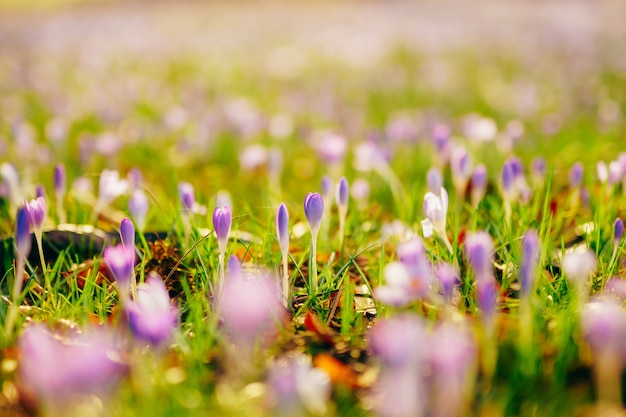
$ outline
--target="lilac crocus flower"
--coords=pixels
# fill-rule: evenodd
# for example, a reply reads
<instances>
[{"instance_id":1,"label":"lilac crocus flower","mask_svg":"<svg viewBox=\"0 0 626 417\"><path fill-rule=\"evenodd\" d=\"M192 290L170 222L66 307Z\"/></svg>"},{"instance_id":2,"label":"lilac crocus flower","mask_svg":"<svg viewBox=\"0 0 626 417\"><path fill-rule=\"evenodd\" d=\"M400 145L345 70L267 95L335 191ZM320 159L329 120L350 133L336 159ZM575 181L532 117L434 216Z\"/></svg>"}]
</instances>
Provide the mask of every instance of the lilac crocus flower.
<instances>
[{"instance_id":1,"label":"lilac crocus flower","mask_svg":"<svg viewBox=\"0 0 626 417\"><path fill-rule=\"evenodd\" d=\"M231 273L222 290L220 298L220 310L224 326L232 341L245 352L250 354L257 343L270 336L275 336L280 327L285 312L279 299L276 295L275 278L263 271L255 271L249 276L245 276L241 273L235 273Z\"/></svg>"},{"instance_id":2,"label":"lilac crocus flower","mask_svg":"<svg viewBox=\"0 0 626 417\"><path fill-rule=\"evenodd\" d=\"M122 244L114 246L108 246L104 249L103 258L118 284L120 296L123 302L127 302L129 292L132 286L131 281L134 281L135 251L133 247L128 247Z\"/></svg>"},{"instance_id":3,"label":"lilac crocus flower","mask_svg":"<svg viewBox=\"0 0 626 417\"><path fill-rule=\"evenodd\" d=\"M277 211L276 218L276 231L281 252L283 269L282 282L282 293L283 305L287 308L289 304L290 296L289 278L288 269L289 241L289 215L285 204L281 203Z\"/></svg>"},{"instance_id":4,"label":"lilac crocus flower","mask_svg":"<svg viewBox=\"0 0 626 417\"><path fill-rule=\"evenodd\" d=\"M34 324L26 329L19 338L18 345L20 356L19 380L22 385L36 394L48 410L55 410L55 415L66 415L63 411L67 412L74 401L86 396L107 394L126 372L127 366L114 358L120 355L114 343L113 335L102 329L89 329L74 337L66 338L62 341L53 336L43 324Z\"/></svg>"},{"instance_id":5,"label":"lilac crocus flower","mask_svg":"<svg viewBox=\"0 0 626 417\"><path fill-rule=\"evenodd\" d=\"M478 164L474 170L471 181L471 202L473 207L478 207L479 203L483 198L486 192L487 184L487 170L485 164Z\"/></svg>"},{"instance_id":6,"label":"lilac crocus flower","mask_svg":"<svg viewBox=\"0 0 626 417\"><path fill-rule=\"evenodd\" d=\"M613 226L614 236L614 241L616 245L618 245L622 238L624 233L624 223L622 219L618 217L614 222Z\"/></svg>"},{"instance_id":7,"label":"lilac crocus flower","mask_svg":"<svg viewBox=\"0 0 626 417\"><path fill-rule=\"evenodd\" d=\"M626 313L622 306L610 301L596 301L585 305L581 312L581 326L583 334L595 357L594 371L595 375L596 393L600 402L621 407L622 402L621 393L622 372L626 355L626 350L624 343L626 339Z\"/></svg>"},{"instance_id":8,"label":"lilac crocus flower","mask_svg":"<svg viewBox=\"0 0 626 417\"><path fill-rule=\"evenodd\" d=\"M344 177L342 177L337 184L335 194L335 198L339 216L339 235L343 243L344 238L345 225L348 208L349 192L349 185L347 179Z\"/></svg>"},{"instance_id":9,"label":"lilac crocus flower","mask_svg":"<svg viewBox=\"0 0 626 417\"><path fill-rule=\"evenodd\" d=\"M458 146L452 150L450 161L450 167L452 175L452 180L459 199L463 199L470 178L472 174L472 169L469 155L464 147Z\"/></svg>"},{"instance_id":10,"label":"lilac crocus flower","mask_svg":"<svg viewBox=\"0 0 626 417\"><path fill-rule=\"evenodd\" d=\"M492 258L494 250L493 240L489 234L482 231L478 231L467 237L465 244L465 253L474 271L477 280L487 280L493 277L493 263Z\"/></svg>"},{"instance_id":11,"label":"lilac crocus flower","mask_svg":"<svg viewBox=\"0 0 626 417\"><path fill-rule=\"evenodd\" d=\"M531 178L536 188L541 187L545 181L546 169L546 161L541 157L535 157L531 162Z\"/></svg>"},{"instance_id":12,"label":"lilac crocus flower","mask_svg":"<svg viewBox=\"0 0 626 417\"><path fill-rule=\"evenodd\" d=\"M503 198L505 201L505 203L510 203L514 200L516 195L515 190L515 183L514 185L515 177L515 173L512 164L507 161L503 165L501 175L501 186Z\"/></svg>"},{"instance_id":13,"label":"lilac crocus flower","mask_svg":"<svg viewBox=\"0 0 626 417\"><path fill-rule=\"evenodd\" d=\"M184 182L180 182L178 185L178 191L183 210L183 213L189 216L195 211L196 202L195 199L194 187L190 183Z\"/></svg>"},{"instance_id":14,"label":"lilac crocus flower","mask_svg":"<svg viewBox=\"0 0 626 417\"><path fill-rule=\"evenodd\" d=\"M433 167L428 170L427 174L427 178L426 183L427 181L428 190L432 193L438 196L440 195L440 191L443 187L443 177L441 172L437 167Z\"/></svg>"},{"instance_id":15,"label":"lilac crocus flower","mask_svg":"<svg viewBox=\"0 0 626 417\"><path fill-rule=\"evenodd\" d=\"M313 291L317 291L318 284L317 279L317 267L316 254L317 238L319 231L321 222L324 212L324 203L320 193L313 193L309 192L305 198L304 203L304 209L307 220L308 221L311 235L311 252L310 256L311 270L311 280L310 285Z\"/></svg>"},{"instance_id":16,"label":"lilac crocus flower","mask_svg":"<svg viewBox=\"0 0 626 417\"><path fill-rule=\"evenodd\" d=\"M10 338L13 332L19 306L19 299L22 289L24 278L24 268L26 260L30 252L32 244L28 214L25 208L20 208L17 215L15 238L15 244L16 260L15 273L12 292L12 303L7 314L7 318L5 322L5 335Z\"/></svg>"},{"instance_id":17,"label":"lilac crocus flower","mask_svg":"<svg viewBox=\"0 0 626 417\"><path fill-rule=\"evenodd\" d=\"M139 189L134 190L128 202L128 209L131 216L139 231L144 231L146 223L149 210L149 201L144 191L139 188Z\"/></svg>"},{"instance_id":18,"label":"lilac crocus flower","mask_svg":"<svg viewBox=\"0 0 626 417\"><path fill-rule=\"evenodd\" d=\"M436 417L459 417L467 415L468 407L471 397L468 384L468 377L478 359L476 343L468 332L458 327L447 325L436 328L429 339L427 357L433 374L430 378L431 386L429 416Z\"/></svg>"},{"instance_id":19,"label":"lilac crocus flower","mask_svg":"<svg viewBox=\"0 0 626 417\"><path fill-rule=\"evenodd\" d=\"M35 194L36 198L38 198L40 197L45 199L45 190L42 184L37 184L35 190Z\"/></svg>"},{"instance_id":20,"label":"lilac crocus flower","mask_svg":"<svg viewBox=\"0 0 626 417\"><path fill-rule=\"evenodd\" d=\"M531 228L525 235L522 246L522 264L520 276L522 297L527 298L533 290L537 272L539 257L539 237L537 231Z\"/></svg>"},{"instance_id":21,"label":"lilac crocus flower","mask_svg":"<svg viewBox=\"0 0 626 417\"><path fill-rule=\"evenodd\" d=\"M583 177L583 166L581 162L576 162L571 168L569 172L569 182L570 188L574 189L578 189L582 185Z\"/></svg>"},{"instance_id":22,"label":"lilac crocus flower","mask_svg":"<svg viewBox=\"0 0 626 417\"><path fill-rule=\"evenodd\" d=\"M440 285L442 294L446 303L451 303L453 299L456 287L459 283L459 272L457 268L446 262L442 262L434 265L434 274Z\"/></svg>"},{"instance_id":23,"label":"lilac crocus flower","mask_svg":"<svg viewBox=\"0 0 626 417\"><path fill-rule=\"evenodd\" d=\"M309 358L302 355L284 360L280 360L273 363L270 368L268 382L270 399L273 410L273 415L280 417L305 417L311 414L324 414L332 389L330 378L326 372L318 368L313 367Z\"/></svg>"},{"instance_id":24,"label":"lilac crocus flower","mask_svg":"<svg viewBox=\"0 0 626 417\"><path fill-rule=\"evenodd\" d=\"M224 261L227 244L231 229L232 219L232 214L228 205L219 207L215 207L212 217L213 224L218 243L220 276L219 288L222 288L225 279L224 272Z\"/></svg>"},{"instance_id":25,"label":"lilac crocus flower","mask_svg":"<svg viewBox=\"0 0 626 417\"><path fill-rule=\"evenodd\" d=\"M46 289L50 294L52 290L48 275L47 274L47 265L44 256L42 242L43 232L43 228L47 212L46 201L44 197L38 197L38 198L29 202L25 201L24 207L28 216L29 223L31 228L34 232L38 249L42 271L44 278Z\"/></svg>"},{"instance_id":26,"label":"lilac crocus flower","mask_svg":"<svg viewBox=\"0 0 626 417\"><path fill-rule=\"evenodd\" d=\"M135 228L133 222L128 218L124 218L120 225L120 234L121 244L125 246L130 248L134 248L135 240Z\"/></svg>"},{"instance_id":27,"label":"lilac crocus flower","mask_svg":"<svg viewBox=\"0 0 626 417\"><path fill-rule=\"evenodd\" d=\"M63 202L66 191L67 184L65 168L63 164L59 164L55 166L54 173L54 185L56 204L57 214L59 223L66 223L66 217L63 205Z\"/></svg>"},{"instance_id":28,"label":"lilac crocus flower","mask_svg":"<svg viewBox=\"0 0 626 417\"><path fill-rule=\"evenodd\" d=\"M163 281L159 275L153 272L147 278L145 283L138 286L136 298L126 306L126 310L128 318L128 323L135 339L148 343L153 346L159 346L169 339L177 325L178 319L178 313L176 308L172 307L168 291Z\"/></svg>"},{"instance_id":29,"label":"lilac crocus flower","mask_svg":"<svg viewBox=\"0 0 626 417\"><path fill-rule=\"evenodd\" d=\"M426 406L426 397L422 371L426 359L424 326L422 321L418 316L406 314L380 321L372 330L370 334L370 346L375 356L381 363L381 371L377 382L374 388L377 400L374 406L375 413L382 417L424 416Z\"/></svg>"}]
</instances>

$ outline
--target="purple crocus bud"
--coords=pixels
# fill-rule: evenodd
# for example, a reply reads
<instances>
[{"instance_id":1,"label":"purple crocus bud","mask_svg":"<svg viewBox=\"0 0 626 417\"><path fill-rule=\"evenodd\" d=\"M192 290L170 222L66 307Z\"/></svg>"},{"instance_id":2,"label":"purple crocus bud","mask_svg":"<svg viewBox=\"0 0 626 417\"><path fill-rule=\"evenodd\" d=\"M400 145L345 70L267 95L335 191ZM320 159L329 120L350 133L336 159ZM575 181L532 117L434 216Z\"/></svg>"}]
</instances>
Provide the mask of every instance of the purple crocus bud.
<instances>
[{"instance_id":1,"label":"purple crocus bud","mask_svg":"<svg viewBox=\"0 0 626 417\"><path fill-rule=\"evenodd\" d=\"M24 207L28 215L29 222L32 228L36 234L42 232L47 210L46 206L46 202L44 197L38 197L38 198L29 202L25 201Z\"/></svg>"},{"instance_id":2,"label":"purple crocus bud","mask_svg":"<svg viewBox=\"0 0 626 417\"><path fill-rule=\"evenodd\" d=\"M277 211L276 218L276 231L281 251L284 257L288 253L289 247L289 216L287 208L285 204L281 203Z\"/></svg>"},{"instance_id":3,"label":"purple crocus bud","mask_svg":"<svg viewBox=\"0 0 626 417\"><path fill-rule=\"evenodd\" d=\"M482 231L474 233L468 237L465 242L465 253L474 271L477 281L488 280L493 277L493 265L492 258L494 250L493 240L489 234Z\"/></svg>"},{"instance_id":4,"label":"purple crocus bud","mask_svg":"<svg viewBox=\"0 0 626 417\"><path fill-rule=\"evenodd\" d=\"M442 262L435 265L434 270L434 274L440 284L443 295L446 302L451 302L453 297L455 288L459 282L459 273L458 269L446 262Z\"/></svg>"},{"instance_id":5,"label":"purple crocus bud","mask_svg":"<svg viewBox=\"0 0 626 417\"><path fill-rule=\"evenodd\" d=\"M425 359L425 338L423 321L418 316L406 314L380 321L372 330L370 336L370 346L374 354L381 362L381 371L374 389L377 401L374 407L375 414L382 417L411 416L424 416L426 397L422 371Z\"/></svg>"},{"instance_id":6,"label":"purple crocus bud","mask_svg":"<svg viewBox=\"0 0 626 417\"><path fill-rule=\"evenodd\" d=\"M218 242L219 250L222 254L225 252L227 244L231 229L232 219L232 214L229 207L226 205L221 207L217 207L214 209L212 217L213 225Z\"/></svg>"},{"instance_id":7,"label":"purple crocus bud","mask_svg":"<svg viewBox=\"0 0 626 417\"><path fill-rule=\"evenodd\" d=\"M618 217L615 221L613 226L614 234L614 241L616 245L618 245L622 238L624 233L624 223L622 219Z\"/></svg>"},{"instance_id":8,"label":"purple crocus bud","mask_svg":"<svg viewBox=\"0 0 626 417\"><path fill-rule=\"evenodd\" d=\"M444 325L436 328L430 337L428 348L428 361L432 373L431 382L432 391L429 396L430 402L430 411L429 416L436 417L459 417L467 414L468 398L468 390L472 386L467 384L469 373L474 369L477 358L477 350L475 342L471 335L463 329L455 326Z\"/></svg>"},{"instance_id":9,"label":"purple crocus bud","mask_svg":"<svg viewBox=\"0 0 626 417\"><path fill-rule=\"evenodd\" d=\"M220 298L221 307L220 309L224 325L234 343L240 348L248 351L254 348L261 339L270 336L275 336L283 318L284 312L283 306L276 294L275 278L264 272L259 271L244 279L239 277L227 279Z\"/></svg>"},{"instance_id":10,"label":"purple crocus bud","mask_svg":"<svg viewBox=\"0 0 626 417\"><path fill-rule=\"evenodd\" d=\"M335 197L337 206L340 211L347 211L348 206L349 190L349 185L347 179L344 177L342 177L337 184L335 192Z\"/></svg>"},{"instance_id":11,"label":"purple crocus bud","mask_svg":"<svg viewBox=\"0 0 626 417\"><path fill-rule=\"evenodd\" d=\"M493 277L486 279L478 280L476 284L477 298L478 305L482 313L485 322L491 323L495 314L497 305L498 291L495 280Z\"/></svg>"},{"instance_id":12,"label":"purple crocus bud","mask_svg":"<svg viewBox=\"0 0 626 417\"><path fill-rule=\"evenodd\" d=\"M127 297L127 295L130 290L131 282L134 278L135 252L134 248L127 247L122 244L114 246L108 246L104 249L103 258L118 284L120 291L122 297Z\"/></svg>"},{"instance_id":13,"label":"purple crocus bud","mask_svg":"<svg viewBox=\"0 0 626 417\"><path fill-rule=\"evenodd\" d=\"M167 341L170 337L178 322L178 313L176 308L172 307L167 288L159 275L152 271L144 284L138 286L137 291L137 296L126 308L129 326L135 338L154 346L158 346Z\"/></svg>"},{"instance_id":14,"label":"purple crocus bud","mask_svg":"<svg viewBox=\"0 0 626 417\"><path fill-rule=\"evenodd\" d=\"M179 197L182 204L183 212L188 215L194 212L196 203L195 198L194 187L190 183L184 182L179 182L178 187Z\"/></svg>"},{"instance_id":15,"label":"purple crocus bud","mask_svg":"<svg viewBox=\"0 0 626 417\"><path fill-rule=\"evenodd\" d=\"M539 252L539 237L537 231L531 228L526 234L523 241L522 250L523 251L522 258L521 276L520 274L522 296L527 297L533 289L537 273Z\"/></svg>"},{"instance_id":16,"label":"purple crocus bud","mask_svg":"<svg viewBox=\"0 0 626 417\"><path fill-rule=\"evenodd\" d=\"M452 174L452 180L458 195L463 196L465 192L468 182L472 174L472 169L469 156L465 148L460 146L453 149L450 160L450 167Z\"/></svg>"},{"instance_id":17,"label":"purple crocus bud","mask_svg":"<svg viewBox=\"0 0 626 417\"><path fill-rule=\"evenodd\" d=\"M63 164L56 164L54 171L54 187L56 196L61 196L65 194L66 188L66 173L65 168Z\"/></svg>"},{"instance_id":18,"label":"purple crocus bud","mask_svg":"<svg viewBox=\"0 0 626 417\"><path fill-rule=\"evenodd\" d=\"M45 190L41 184L37 184L35 190L35 191L36 198L43 197L41 198L45 198Z\"/></svg>"},{"instance_id":19,"label":"purple crocus bud","mask_svg":"<svg viewBox=\"0 0 626 417\"><path fill-rule=\"evenodd\" d=\"M546 160L541 157L535 157L531 162L531 175L533 180L535 184L542 184L544 180L546 173Z\"/></svg>"},{"instance_id":20,"label":"purple crocus bud","mask_svg":"<svg viewBox=\"0 0 626 417\"><path fill-rule=\"evenodd\" d=\"M30 223L28 213L26 208L20 208L17 215L15 240L17 253L24 259L26 259L30 252L32 244L32 240L30 232Z\"/></svg>"},{"instance_id":21,"label":"purple crocus bud","mask_svg":"<svg viewBox=\"0 0 626 417\"><path fill-rule=\"evenodd\" d=\"M576 162L571 168L569 172L569 184L572 189L578 188L582 185L583 175L583 166L581 162Z\"/></svg>"},{"instance_id":22,"label":"purple crocus bud","mask_svg":"<svg viewBox=\"0 0 626 417\"><path fill-rule=\"evenodd\" d=\"M43 324L33 324L24 331L17 342L20 356L19 378L20 384L35 393L48 410L53 409L57 411L54 415L66 415L73 401L88 396L106 394L126 372L126 366L113 358L120 356L114 344L115 340L113 335L108 333L106 329L88 329L75 336L64 337L62 341L51 334ZM65 412L60 411L65 406Z\"/></svg>"},{"instance_id":23,"label":"purple crocus bud","mask_svg":"<svg viewBox=\"0 0 626 417\"><path fill-rule=\"evenodd\" d=\"M501 182L503 198L509 202L514 199L515 193L515 185L514 187L515 176L513 168L511 164L507 160L503 166L501 176Z\"/></svg>"},{"instance_id":24,"label":"purple crocus bud","mask_svg":"<svg viewBox=\"0 0 626 417\"><path fill-rule=\"evenodd\" d=\"M331 178L326 175L322 177L321 184L321 193L322 197L326 200L330 200L333 191L333 182Z\"/></svg>"},{"instance_id":25,"label":"purple crocus bud","mask_svg":"<svg viewBox=\"0 0 626 417\"><path fill-rule=\"evenodd\" d=\"M143 181L143 176L140 169L138 168L134 168L129 171L128 175L128 179L132 190L136 190L140 189Z\"/></svg>"},{"instance_id":26,"label":"purple crocus bud","mask_svg":"<svg viewBox=\"0 0 626 417\"><path fill-rule=\"evenodd\" d=\"M431 167L427 173L427 182L428 190L432 193L438 195L440 194L440 191L443 186L443 178L440 170L435 167Z\"/></svg>"},{"instance_id":27,"label":"purple crocus bud","mask_svg":"<svg viewBox=\"0 0 626 417\"><path fill-rule=\"evenodd\" d=\"M309 192L305 198L304 203L304 209L307 220L312 233L316 234L319 230L324 211L324 203L322 197L319 193L313 193Z\"/></svg>"},{"instance_id":28,"label":"purple crocus bud","mask_svg":"<svg viewBox=\"0 0 626 417\"><path fill-rule=\"evenodd\" d=\"M133 194L129 200L128 205L129 212L137 227L140 231L144 230L146 222L149 209L149 202L147 197L144 191L139 188L132 192Z\"/></svg>"},{"instance_id":29,"label":"purple crocus bud","mask_svg":"<svg viewBox=\"0 0 626 417\"><path fill-rule=\"evenodd\" d=\"M134 248L135 240L135 228L133 222L129 218L125 218L121 221L120 228L120 232L121 244L125 246L130 248Z\"/></svg>"},{"instance_id":30,"label":"purple crocus bud","mask_svg":"<svg viewBox=\"0 0 626 417\"><path fill-rule=\"evenodd\" d=\"M471 199L473 207L477 207L480 202L484 196L486 191L487 185L487 170L485 164L478 164L474 170L471 181Z\"/></svg>"}]
</instances>

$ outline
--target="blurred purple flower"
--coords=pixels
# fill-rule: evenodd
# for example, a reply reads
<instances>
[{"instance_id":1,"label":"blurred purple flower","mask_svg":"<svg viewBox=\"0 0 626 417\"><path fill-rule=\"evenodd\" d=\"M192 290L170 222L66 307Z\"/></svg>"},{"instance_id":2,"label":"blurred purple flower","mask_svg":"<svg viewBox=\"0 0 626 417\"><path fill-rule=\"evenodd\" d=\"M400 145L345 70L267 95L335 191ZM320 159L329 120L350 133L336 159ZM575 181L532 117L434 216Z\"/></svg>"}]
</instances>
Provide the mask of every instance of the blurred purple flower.
<instances>
[{"instance_id":1,"label":"blurred purple flower","mask_svg":"<svg viewBox=\"0 0 626 417\"><path fill-rule=\"evenodd\" d=\"M147 217L149 210L149 201L144 191L139 188L134 190L129 200L128 205L129 212L139 231L143 231L145 228Z\"/></svg>"},{"instance_id":2,"label":"blurred purple flower","mask_svg":"<svg viewBox=\"0 0 626 417\"><path fill-rule=\"evenodd\" d=\"M159 275L153 272L149 275L144 284L138 286L136 298L125 307L127 313L129 326L135 338L150 344L154 346L158 346L167 341L176 327L178 320L178 313L176 308L172 307L168 291L163 281Z\"/></svg>"},{"instance_id":3,"label":"blurred purple flower","mask_svg":"<svg viewBox=\"0 0 626 417\"><path fill-rule=\"evenodd\" d=\"M29 223L32 229L35 233L40 235L43 231L43 227L47 212L46 201L44 197L39 197L36 199L24 202L24 207L28 216Z\"/></svg>"},{"instance_id":4,"label":"blurred purple flower","mask_svg":"<svg viewBox=\"0 0 626 417\"><path fill-rule=\"evenodd\" d=\"M617 353L620 360L620 368L626 358L626 311L619 305L610 301L601 300L588 303L583 307L581 314L581 325L584 337L596 356L599 356L611 353L613 354Z\"/></svg>"},{"instance_id":5,"label":"blurred purple flower","mask_svg":"<svg viewBox=\"0 0 626 417\"><path fill-rule=\"evenodd\" d=\"M310 359L302 355L284 360L275 361L270 368L268 381L270 400L275 416L286 417L304 417L313 414L323 414L326 410L326 406L331 394L332 386L328 374L322 370L312 366Z\"/></svg>"},{"instance_id":6,"label":"blurred purple flower","mask_svg":"<svg viewBox=\"0 0 626 417\"><path fill-rule=\"evenodd\" d=\"M482 317L489 326L492 322L496 312L498 293L498 289L493 275L491 278L478 280L476 284L476 292L478 305L482 313Z\"/></svg>"},{"instance_id":7,"label":"blurred purple flower","mask_svg":"<svg viewBox=\"0 0 626 417\"><path fill-rule=\"evenodd\" d=\"M195 212L195 207L196 205L194 187L190 183L184 182L180 182L178 185L178 191L184 214L189 215Z\"/></svg>"},{"instance_id":8,"label":"blurred purple flower","mask_svg":"<svg viewBox=\"0 0 626 417\"><path fill-rule=\"evenodd\" d=\"M465 244L465 253L474 271L476 280L478 281L485 280L490 280L493 276L493 262L492 260L494 249L493 241L491 237L488 233L482 231L478 231L467 237Z\"/></svg>"},{"instance_id":9,"label":"blurred purple flower","mask_svg":"<svg viewBox=\"0 0 626 417\"><path fill-rule=\"evenodd\" d=\"M17 255L22 257L22 259L26 259L30 252L32 245L32 239L30 231L30 222L27 210L24 206L18 210L16 225L16 236L15 240L16 244Z\"/></svg>"},{"instance_id":10,"label":"blurred purple flower","mask_svg":"<svg viewBox=\"0 0 626 417\"><path fill-rule=\"evenodd\" d=\"M41 184L37 184L35 190L35 194L36 198L38 198L40 197L45 199L45 190Z\"/></svg>"},{"instance_id":11,"label":"blurred purple flower","mask_svg":"<svg viewBox=\"0 0 626 417\"><path fill-rule=\"evenodd\" d=\"M331 178L327 175L324 175L321 180L320 187L321 191L320 192L321 195L324 200L330 201L333 191L333 182Z\"/></svg>"},{"instance_id":12,"label":"blurred purple flower","mask_svg":"<svg viewBox=\"0 0 626 417\"><path fill-rule=\"evenodd\" d=\"M135 252L134 247L127 247L122 244L114 246L108 246L104 249L103 258L117 282L119 287L120 296L124 299L127 297L131 287L131 280L134 280Z\"/></svg>"},{"instance_id":13,"label":"blurred purple flower","mask_svg":"<svg viewBox=\"0 0 626 417\"><path fill-rule=\"evenodd\" d=\"M337 184L335 194L335 198L337 206L340 212L347 212L349 195L349 185L347 179L344 177L342 177Z\"/></svg>"},{"instance_id":14,"label":"blurred purple flower","mask_svg":"<svg viewBox=\"0 0 626 417\"><path fill-rule=\"evenodd\" d=\"M248 276L232 271L223 288L220 298L220 306L221 316L225 329L235 344L244 349L252 349L262 338L274 336L281 326L285 311L276 293L276 279L263 271L255 271Z\"/></svg>"},{"instance_id":15,"label":"blurred purple flower","mask_svg":"<svg viewBox=\"0 0 626 417\"><path fill-rule=\"evenodd\" d=\"M540 248L539 247L539 237L537 231L531 228L525 235L522 246L522 263L520 276L522 297L528 297L533 290L536 277L539 259Z\"/></svg>"},{"instance_id":16,"label":"blurred purple flower","mask_svg":"<svg viewBox=\"0 0 626 417\"><path fill-rule=\"evenodd\" d=\"M590 250L586 250L583 252L574 252L566 254L563 258L562 263L562 268L567 279L580 291L581 295L586 295L586 286L592 273L595 272L597 260L595 253Z\"/></svg>"},{"instance_id":17,"label":"blurred purple flower","mask_svg":"<svg viewBox=\"0 0 626 417\"><path fill-rule=\"evenodd\" d=\"M464 147L458 146L452 150L450 161L450 167L452 175L452 181L459 197L464 197L468 182L472 174L472 168L469 155Z\"/></svg>"},{"instance_id":18,"label":"blurred purple flower","mask_svg":"<svg viewBox=\"0 0 626 417\"><path fill-rule=\"evenodd\" d=\"M348 147L346 137L334 133L326 132L319 132L313 139L315 142L314 147L320 157L325 163L330 164L341 162L344 158Z\"/></svg>"},{"instance_id":19,"label":"blurred purple flower","mask_svg":"<svg viewBox=\"0 0 626 417\"><path fill-rule=\"evenodd\" d=\"M22 384L37 395L49 407L69 407L71 401L85 395L102 395L109 391L126 372L126 366L115 358L119 353L114 344L113 336L104 330L96 329L89 329L83 333L63 341L56 338L41 324L35 324L26 329L17 341L21 359L19 371L19 378Z\"/></svg>"},{"instance_id":20,"label":"blurred purple flower","mask_svg":"<svg viewBox=\"0 0 626 417\"><path fill-rule=\"evenodd\" d=\"M443 187L443 179L441 171L437 167L433 167L428 170L427 174L427 178L426 183L427 181L428 190L432 193L438 196L440 195L440 191Z\"/></svg>"},{"instance_id":21,"label":"blurred purple flower","mask_svg":"<svg viewBox=\"0 0 626 417\"><path fill-rule=\"evenodd\" d=\"M570 188L574 189L578 188L582 185L583 177L583 166L581 162L576 162L571 168L569 172L569 182Z\"/></svg>"},{"instance_id":22,"label":"blurred purple flower","mask_svg":"<svg viewBox=\"0 0 626 417\"><path fill-rule=\"evenodd\" d=\"M531 177L536 187L542 185L545 179L546 171L546 164L545 160L541 157L535 157L531 162Z\"/></svg>"},{"instance_id":23,"label":"blurred purple flower","mask_svg":"<svg viewBox=\"0 0 626 417\"><path fill-rule=\"evenodd\" d=\"M624 223L622 219L618 217L614 222L613 227L613 231L614 241L616 245L618 245L622 238L624 233Z\"/></svg>"},{"instance_id":24,"label":"blurred purple flower","mask_svg":"<svg viewBox=\"0 0 626 417\"><path fill-rule=\"evenodd\" d=\"M483 198L486 192L487 184L487 170L485 164L480 164L475 167L472 177L471 182L471 196L470 196L473 207L477 207L480 202Z\"/></svg>"},{"instance_id":25,"label":"blurred purple flower","mask_svg":"<svg viewBox=\"0 0 626 417\"><path fill-rule=\"evenodd\" d=\"M441 287L443 297L448 304L452 301L454 295L454 291L456 287L459 283L459 272L457 268L446 262L440 262L433 267L434 274L438 281Z\"/></svg>"},{"instance_id":26,"label":"blurred purple flower","mask_svg":"<svg viewBox=\"0 0 626 417\"><path fill-rule=\"evenodd\" d=\"M460 417L466 415L472 398L468 376L474 367L477 360L477 346L470 333L458 327L447 325L436 328L430 336L428 346L428 361L432 374L430 378L429 416L436 417Z\"/></svg>"},{"instance_id":27,"label":"blurred purple flower","mask_svg":"<svg viewBox=\"0 0 626 417\"><path fill-rule=\"evenodd\" d=\"M56 196L60 199L65 194L66 190L66 184L67 182L66 177L66 173L65 168L63 164L56 164L54 171L54 187Z\"/></svg>"}]
</instances>

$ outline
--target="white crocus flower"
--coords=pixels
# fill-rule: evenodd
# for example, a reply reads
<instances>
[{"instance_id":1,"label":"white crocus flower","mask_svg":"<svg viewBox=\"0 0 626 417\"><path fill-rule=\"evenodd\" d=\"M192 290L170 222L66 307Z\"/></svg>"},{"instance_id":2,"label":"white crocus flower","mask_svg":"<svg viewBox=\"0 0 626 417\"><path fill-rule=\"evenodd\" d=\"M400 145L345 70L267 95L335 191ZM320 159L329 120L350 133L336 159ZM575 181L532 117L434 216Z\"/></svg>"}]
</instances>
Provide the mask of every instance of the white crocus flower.
<instances>
[{"instance_id":1,"label":"white crocus flower","mask_svg":"<svg viewBox=\"0 0 626 417\"><path fill-rule=\"evenodd\" d=\"M448 193L442 186L439 195L437 195L429 191L424 195L424 211L427 218L422 220L421 224L424 237L427 238L436 235L442 239L450 251L452 251L451 245L447 237L446 230L446 219L448 208Z\"/></svg>"}]
</instances>

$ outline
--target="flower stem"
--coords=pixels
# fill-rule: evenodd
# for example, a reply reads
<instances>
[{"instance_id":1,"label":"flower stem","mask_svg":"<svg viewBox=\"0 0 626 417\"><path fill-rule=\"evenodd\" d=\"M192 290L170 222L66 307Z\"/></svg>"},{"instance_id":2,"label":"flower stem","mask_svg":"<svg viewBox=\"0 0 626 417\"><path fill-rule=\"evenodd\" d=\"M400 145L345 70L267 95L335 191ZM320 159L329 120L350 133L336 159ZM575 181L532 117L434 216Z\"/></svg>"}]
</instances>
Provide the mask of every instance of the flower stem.
<instances>
[{"instance_id":1,"label":"flower stem","mask_svg":"<svg viewBox=\"0 0 626 417\"><path fill-rule=\"evenodd\" d=\"M43 277L44 279L44 284L45 288L48 293L48 298L52 297L53 291L52 293L52 288L50 280L47 269L47 265L45 259L43 251L42 240L42 231L36 231L35 236L39 254Z\"/></svg>"},{"instance_id":2,"label":"flower stem","mask_svg":"<svg viewBox=\"0 0 626 417\"><path fill-rule=\"evenodd\" d=\"M285 308L289 308L290 298L289 276L288 273L288 253L284 253L282 257L282 266L283 270L282 281L282 294L283 304Z\"/></svg>"},{"instance_id":3,"label":"flower stem","mask_svg":"<svg viewBox=\"0 0 626 417\"><path fill-rule=\"evenodd\" d=\"M22 290L24 275L24 268L25 260L22 255L17 255L15 274L12 295L12 302L7 315L7 319L5 323L5 334L8 340L10 339L13 333L19 307L19 298Z\"/></svg>"},{"instance_id":4,"label":"flower stem","mask_svg":"<svg viewBox=\"0 0 626 417\"><path fill-rule=\"evenodd\" d=\"M315 295L318 289L317 265L316 258L317 258L316 254L317 238L318 234L317 231L311 231L311 242L310 265L310 287Z\"/></svg>"},{"instance_id":5,"label":"flower stem","mask_svg":"<svg viewBox=\"0 0 626 417\"><path fill-rule=\"evenodd\" d=\"M219 277L218 292L222 292L221 291L224 285L225 279L225 252L221 250L220 251L218 256L219 264Z\"/></svg>"}]
</instances>

